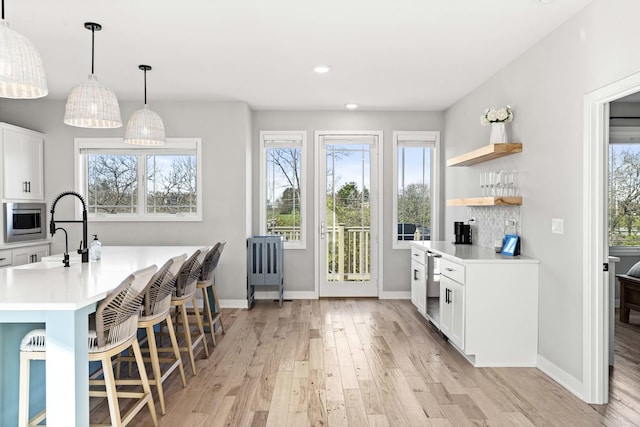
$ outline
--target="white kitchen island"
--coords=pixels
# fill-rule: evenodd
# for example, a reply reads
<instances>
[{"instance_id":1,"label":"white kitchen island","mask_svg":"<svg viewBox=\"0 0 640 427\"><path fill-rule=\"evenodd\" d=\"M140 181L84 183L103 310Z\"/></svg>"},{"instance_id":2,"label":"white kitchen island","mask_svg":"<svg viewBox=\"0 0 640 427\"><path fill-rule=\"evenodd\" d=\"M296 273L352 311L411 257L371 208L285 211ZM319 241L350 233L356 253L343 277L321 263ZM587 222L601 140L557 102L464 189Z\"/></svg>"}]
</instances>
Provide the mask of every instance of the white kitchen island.
<instances>
[{"instance_id":1,"label":"white kitchen island","mask_svg":"<svg viewBox=\"0 0 640 427\"><path fill-rule=\"evenodd\" d=\"M420 307L427 307L427 301L414 302L421 313L427 317L474 366L481 367L537 366L538 318L538 260L522 256L512 257L499 254L492 249L471 245L456 245L450 242L436 241L412 242L412 265L418 259L425 259L427 252L439 256L439 312L436 320ZM423 291L411 292L418 298L426 298L426 280L420 281L421 275L412 267L412 287L422 287Z\"/></svg>"},{"instance_id":2,"label":"white kitchen island","mask_svg":"<svg viewBox=\"0 0 640 427\"><path fill-rule=\"evenodd\" d=\"M47 426L89 426L89 410L88 323L88 315L96 309L97 303L134 271L155 264L159 269L169 258L185 253L190 255L201 246L147 246L111 247L102 247L102 260L83 264L77 259L72 258L70 267L64 268L60 260L49 260L1 270L0 271L0 327L18 323L44 323L47 332L46 393ZM12 348L4 347L0 353L0 368L3 372L0 385L10 390L0 390L0 396L4 396L2 405L12 406L17 398L18 347ZM4 418L10 408L1 407ZM11 425L17 424L17 416L13 423L4 419ZM3 354L12 357L3 359ZM15 377L16 381L11 381L9 377ZM13 399L7 404L7 398Z\"/></svg>"}]
</instances>

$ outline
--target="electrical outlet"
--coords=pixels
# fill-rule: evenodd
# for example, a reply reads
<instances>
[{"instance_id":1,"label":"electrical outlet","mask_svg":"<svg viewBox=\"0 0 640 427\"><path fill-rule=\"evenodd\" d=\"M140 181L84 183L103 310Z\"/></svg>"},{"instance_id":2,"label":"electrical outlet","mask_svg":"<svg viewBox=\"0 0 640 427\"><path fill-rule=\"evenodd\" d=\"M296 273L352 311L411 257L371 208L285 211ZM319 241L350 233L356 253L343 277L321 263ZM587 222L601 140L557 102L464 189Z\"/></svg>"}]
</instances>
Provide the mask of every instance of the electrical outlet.
<instances>
[{"instance_id":1,"label":"electrical outlet","mask_svg":"<svg viewBox=\"0 0 640 427\"><path fill-rule=\"evenodd\" d=\"M517 224L517 220L513 219L508 219L505 221L505 225L508 226L510 226L515 227Z\"/></svg>"}]
</instances>

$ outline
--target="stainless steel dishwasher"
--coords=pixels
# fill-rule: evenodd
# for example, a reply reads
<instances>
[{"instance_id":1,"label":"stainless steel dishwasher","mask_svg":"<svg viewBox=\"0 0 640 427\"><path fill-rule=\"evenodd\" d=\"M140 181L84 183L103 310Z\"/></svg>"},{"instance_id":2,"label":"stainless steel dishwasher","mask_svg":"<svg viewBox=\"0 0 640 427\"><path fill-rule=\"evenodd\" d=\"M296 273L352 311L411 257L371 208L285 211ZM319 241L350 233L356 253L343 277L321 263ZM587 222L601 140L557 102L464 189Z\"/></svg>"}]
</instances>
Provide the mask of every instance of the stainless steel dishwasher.
<instances>
[{"instance_id":1,"label":"stainless steel dishwasher","mask_svg":"<svg viewBox=\"0 0 640 427\"><path fill-rule=\"evenodd\" d=\"M437 327L439 327L440 319L440 261L441 255L428 251L427 252L427 297L426 314L428 319Z\"/></svg>"}]
</instances>

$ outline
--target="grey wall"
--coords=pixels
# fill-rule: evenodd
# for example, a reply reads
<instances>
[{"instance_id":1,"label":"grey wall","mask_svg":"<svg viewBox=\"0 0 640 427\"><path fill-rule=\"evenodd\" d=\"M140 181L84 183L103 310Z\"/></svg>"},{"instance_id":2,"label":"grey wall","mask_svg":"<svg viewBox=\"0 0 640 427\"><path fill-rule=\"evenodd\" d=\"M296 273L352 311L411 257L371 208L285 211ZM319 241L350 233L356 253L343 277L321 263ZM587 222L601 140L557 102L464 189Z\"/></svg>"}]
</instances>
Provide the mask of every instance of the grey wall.
<instances>
[{"instance_id":1,"label":"grey wall","mask_svg":"<svg viewBox=\"0 0 640 427\"><path fill-rule=\"evenodd\" d=\"M315 171L314 144L314 132L318 130L333 130L342 131L351 130L384 131L384 140L382 145L383 163L383 237L384 241L383 254L383 292L410 292L409 271L410 267L408 249L392 249L392 162L392 131L420 130L439 131L443 130L443 114L439 112L412 112L310 111L303 112L283 111L258 111L253 114L254 167L253 188L253 205L257 208L253 221L253 231L259 233L259 219L257 211L259 204L259 132L263 130L306 130L308 147L307 166L306 203L308 219L306 227L307 236L307 250L287 250L285 257L285 290L290 291L314 291L314 251L316 226L312 224L315 208L313 199L315 190L313 180ZM445 140L442 133L441 141Z\"/></svg>"},{"instance_id":2,"label":"grey wall","mask_svg":"<svg viewBox=\"0 0 640 427\"><path fill-rule=\"evenodd\" d=\"M582 381L582 284L584 267L582 263L583 225L582 214L583 96L589 92L640 71L640 56L636 53L640 35L637 18L640 13L640 3L635 0L596 1L445 112L445 130L447 137L444 156L449 157L488 143L489 128L479 126L479 117L487 106L513 105L515 117L510 127L515 141L523 141L523 153L473 167L446 170L446 197L461 197L476 193L477 174L482 170L519 169L523 198L522 216L523 250L525 255L540 259L539 322L539 355L578 380ZM551 218L563 218L565 222L565 235L551 234ZM446 223L465 216L464 208L448 208L445 213Z\"/></svg>"},{"instance_id":3,"label":"grey wall","mask_svg":"<svg viewBox=\"0 0 640 427\"><path fill-rule=\"evenodd\" d=\"M210 245L219 240L228 241L217 272L218 293L221 299L246 300L246 237L251 234L250 228L252 211L250 194L251 178L251 111L245 103L237 102L216 103L206 102L157 102L150 106L163 118L168 137L198 137L202 139L203 193L203 222L147 222L89 223L89 233L98 235L104 245ZM45 134L45 200L49 204L60 191L74 189L74 137L123 137L124 129L97 130L77 128L62 124L65 101L43 100L1 100L0 105L0 121L39 131ZM141 107L139 102L120 102L121 114L125 123L133 112ZM76 248L81 239L81 227L69 227L69 244ZM52 253L64 252L64 239L56 234L52 241ZM65 207L62 201L58 206L62 215L72 215L72 203Z\"/></svg>"}]
</instances>

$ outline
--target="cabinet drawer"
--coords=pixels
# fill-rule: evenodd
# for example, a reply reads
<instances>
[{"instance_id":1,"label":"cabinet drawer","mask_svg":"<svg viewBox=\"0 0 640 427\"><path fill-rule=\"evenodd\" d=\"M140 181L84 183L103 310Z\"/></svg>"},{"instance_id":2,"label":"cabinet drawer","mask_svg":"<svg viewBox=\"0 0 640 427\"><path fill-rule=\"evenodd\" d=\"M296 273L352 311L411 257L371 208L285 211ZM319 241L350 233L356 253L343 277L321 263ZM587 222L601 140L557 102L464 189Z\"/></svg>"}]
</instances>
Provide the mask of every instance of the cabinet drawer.
<instances>
[{"instance_id":1,"label":"cabinet drawer","mask_svg":"<svg viewBox=\"0 0 640 427\"><path fill-rule=\"evenodd\" d=\"M12 263L12 251L10 250L4 250L0 251L0 267L5 266L11 265Z\"/></svg>"},{"instance_id":2,"label":"cabinet drawer","mask_svg":"<svg viewBox=\"0 0 640 427\"><path fill-rule=\"evenodd\" d=\"M413 247L411 247L411 257L412 261L416 261L422 264L426 265L427 263L427 251L424 249Z\"/></svg>"},{"instance_id":3,"label":"cabinet drawer","mask_svg":"<svg viewBox=\"0 0 640 427\"><path fill-rule=\"evenodd\" d=\"M443 258L440 262L440 271L442 275L444 275L461 284L465 284L465 266L451 261Z\"/></svg>"}]
</instances>

